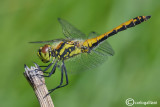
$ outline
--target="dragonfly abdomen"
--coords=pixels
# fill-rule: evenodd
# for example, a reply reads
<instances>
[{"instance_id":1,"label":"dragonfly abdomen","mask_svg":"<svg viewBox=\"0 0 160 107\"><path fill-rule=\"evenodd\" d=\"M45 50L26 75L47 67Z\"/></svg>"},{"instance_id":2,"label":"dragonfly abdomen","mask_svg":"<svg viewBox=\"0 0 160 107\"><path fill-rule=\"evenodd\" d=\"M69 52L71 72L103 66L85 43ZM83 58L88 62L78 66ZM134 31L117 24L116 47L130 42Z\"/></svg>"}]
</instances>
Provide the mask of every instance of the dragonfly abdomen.
<instances>
[{"instance_id":1,"label":"dragonfly abdomen","mask_svg":"<svg viewBox=\"0 0 160 107\"><path fill-rule=\"evenodd\" d=\"M96 46L100 43L107 39L109 37L113 35L118 33L119 32L128 29L126 28L134 27L134 26L139 24L149 19L151 16L139 16L126 22L118 26L110 31L103 34L97 37L90 39L86 40L83 44L83 46L89 47L92 48Z\"/></svg>"}]
</instances>

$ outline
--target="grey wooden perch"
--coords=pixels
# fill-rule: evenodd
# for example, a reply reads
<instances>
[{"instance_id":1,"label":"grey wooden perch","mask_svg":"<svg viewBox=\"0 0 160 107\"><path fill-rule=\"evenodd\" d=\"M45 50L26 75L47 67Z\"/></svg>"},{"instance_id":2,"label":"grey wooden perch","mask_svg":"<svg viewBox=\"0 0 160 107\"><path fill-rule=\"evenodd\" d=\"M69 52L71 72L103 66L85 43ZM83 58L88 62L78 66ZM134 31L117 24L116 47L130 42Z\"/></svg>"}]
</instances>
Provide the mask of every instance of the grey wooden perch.
<instances>
[{"instance_id":1,"label":"grey wooden perch","mask_svg":"<svg viewBox=\"0 0 160 107\"><path fill-rule=\"evenodd\" d=\"M29 67L25 65L25 70L24 74L26 78L30 84L33 89L40 104L40 107L54 107L53 101L52 100L49 94L47 97L46 95L48 92L48 90L45 84L45 79L41 76L39 75L43 75L43 74L42 70L41 72L37 64L34 65L36 66L31 66L31 68L29 68Z\"/></svg>"}]
</instances>

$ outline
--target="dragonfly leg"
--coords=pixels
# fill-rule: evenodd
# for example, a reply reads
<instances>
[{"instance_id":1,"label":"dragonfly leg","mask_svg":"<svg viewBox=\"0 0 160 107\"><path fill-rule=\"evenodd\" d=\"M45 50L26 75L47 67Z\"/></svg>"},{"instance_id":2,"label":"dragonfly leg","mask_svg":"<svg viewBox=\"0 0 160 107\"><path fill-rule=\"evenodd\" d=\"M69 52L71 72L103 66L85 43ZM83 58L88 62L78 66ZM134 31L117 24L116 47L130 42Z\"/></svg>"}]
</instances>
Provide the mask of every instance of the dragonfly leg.
<instances>
[{"instance_id":1,"label":"dragonfly leg","mask_svg":"<svg viewBox=\"0 0 160 107\"><path fill-rule=\"evenodd\" d=\"M61 67L61 80L60 85L59 85L55 88L54 89L50 89L48 94L45 95L44 98L55 90L57 89L65 86L68 85L68 79L67 72L66 68L64 64L64 60ZM65 85L61 85L63 84L63 71L65 71L66 83Z\"/></svg>"},{"instance_id":2,"label":"dragonfly leg","mask_svg":"<svg viewBox=\"0 0 160 107\"><path fill-rule=\"evenodd\" d=\"M48 92L44 97L44 98L55 90L55 89L60 88L63 83L63 72L64 68L62 64L61 71L61 79L60 83L56 88L49 90L49 94Z\"/></svg>"},{"instance_id":3,"label":"dragonfly leg","mask_svg":"<svg viewBox=\"0 0 160 107\"><path fill-rule=\"evenodd\" d=\"M52 65L54 62L52 62L42 71L44 72L48 70Z\"/></svg>"},{"instance_id":4,"label":"dragonfly leg","mask_svg":"<svg viewBox=\"0 0 160 107\"><path fill-rule=\"evenodd\" d=\"M49 90L50 91L47 95L51 93L55 90L57 89L65 86L68 85L68 78L67 73L64 63L64 61L61 68L61 80L60 85L53 89ZM65 85L61 85L63 84L63 71L65 71L66 83Z\"/></svg>"},{"instance_id":5,"label":"dragonfly leg","mask_svg":"<svg viewBox=\"0 0 160 107\"><path fill-rule=\"evenodd\" d=\"M41 67L47 67L43 70L41 71L44 73L45 73L49 74L50 73L45 71L48 70L51 66L53 63L52 61L49 65L43 66L38 66Z\"/></svg>"},{"instance_id":6,"label":"dragonfly leg","mask_svg":"<svg viewBox=\"0 0 160 107\"><path fill-rule=\"evenodd\" d=\"M57 62L59 61L56 61L56 62L50 73L47 75L41 75L44 77L49 77L53 74L54 74L57 66ZM48 65L50 66L48 67L44 70L44 71L50 67L53 63L52 63Z\"/></svg>"},{"instance_id":7,"label":"dragonfly leg","mask_svg":"<svg viewBox=\"0 0 160 107\"><path fill-rule=\"evenodd\" d=\"M63 87L67 85L68 85L68 78L67 71L63 60L63 65L62 65L64 69L65 73L66 80L66 84L60 87Z\"/></svg>"},{"instance_id":8,"label":"dragonfly leg","mask_svg":"<svg viewBox=\"0 0 160 107\"><path fill-rule=\"evenodd\" d=\"M45 66L41 65L43 66L38 66L41 67L48 67L50 65Z\"/></svg>"},{"instance_id":9,"label":"dragonfly leg","mask_svg":"<svg viewBox=\"0 0 160 107\"><path fill-rule=\"evenodd\" d=\"M38 66L41 67L46 67L43 71L42 69L43 73L50 73L48 72L44 72L46 71L51 67L54 62L53 60L49 65L45 66Z\"/></svg>"}]
</instances>

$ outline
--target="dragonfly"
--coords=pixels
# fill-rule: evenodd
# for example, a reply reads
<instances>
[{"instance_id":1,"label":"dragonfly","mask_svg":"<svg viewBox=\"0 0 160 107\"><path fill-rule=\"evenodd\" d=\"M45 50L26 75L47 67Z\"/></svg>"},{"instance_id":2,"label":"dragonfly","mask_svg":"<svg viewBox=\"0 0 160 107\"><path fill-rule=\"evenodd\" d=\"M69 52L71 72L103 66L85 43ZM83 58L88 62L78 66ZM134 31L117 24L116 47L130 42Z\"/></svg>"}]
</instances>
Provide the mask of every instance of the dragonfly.
<instances>
[{"instance_id":1,"label":"dragonfly","mask_svg":"<svg viewBox=\"0 0 160 107\"><path fill-rule=\"evenodd\" d=\"M62 26L62 30L65 37L65 39L57 39L46 41L41 41L29 42L32 43L39 43L44 44L43 46L39 48L37 54L43 63L50 63L46 66L42 66L40 67L45 67L43 71L43 72L47 74L41 76L45 77L49 77L55 73L57 67L61 67L61 80L59 85L53 89L49 90L49 92L46 96L53 92L53 91L57 89L65 86L69 84L68 80L67 71L65 63L69 60L73 58L77 58L77 56L81 56L77 59L81 62L76 63L76 64L81 66L80 63L84 64L82 65L87 67L89 66L87 65L96 67L98 64L103 63L106 58L106 56L113 56L114 52L112 48L108 42L106 40L110 37L116 34L121 31L125 30L128 28L133 27L151 18L151 16L138 16L116 27L108 32L105 33L99 36L96 32L92 32L87 36L79 30L65 20L58 18L58 20L61 26ZM66 84L63 84L63 78L65 73ZM51 72L46 72L51 66L52 68ZM75 65L76 60L71 60ZM70 63L69 67L70 66L74 67ZM61 62L61 65L57 64Z\"/></svg>"}]
</instances>

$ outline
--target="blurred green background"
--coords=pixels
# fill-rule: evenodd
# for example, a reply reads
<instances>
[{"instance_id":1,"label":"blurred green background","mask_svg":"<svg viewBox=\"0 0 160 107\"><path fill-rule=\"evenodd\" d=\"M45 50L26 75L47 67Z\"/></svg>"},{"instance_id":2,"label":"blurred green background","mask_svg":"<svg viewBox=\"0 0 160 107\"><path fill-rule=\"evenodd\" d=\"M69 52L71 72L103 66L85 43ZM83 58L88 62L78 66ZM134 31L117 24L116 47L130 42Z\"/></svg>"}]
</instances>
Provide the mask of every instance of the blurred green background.
<instances>
[{"instance_id":1,"label":"blurred green background","mask_svg":"<svg viewBox=\"0 0 160 107\"><path fill-rule=\"evenodd\" d=\"M159 83L160 79L160 32L159 28L160 22L160 0L33 0L0 0L0 44L1 48L0 55L1 62L0 66L0 107L38 107L39 105L32 89L26 80L23 75L25 63L29 66L33 65L33 61L41 65L43 64L38 58L36 54L39 44L29 44L28 41L50 40L64 37L62 33L61 27L57 20L58 17L62 18L73 24L83 32L88 35L90 31L95 31L102 34L132 18L142 15L152 15L151 19L135 27L119 33L116 35L108 39L108 41L112 46L115 51L115 55L99 66L94 69L74 75L70 74L69 77L69 85L54 92L51 95L53 99L55 107L126 107L125 100L128 98L132 98L136 101L157 101L158 105L148 105L148 106L160 107L160 87ZM46 79L48 88L50 89L58 85L60 80L60 71L59 70L50 78ZM142 107L145 105L134 105L137 106Z\"/></svg>"}]
</instances>

